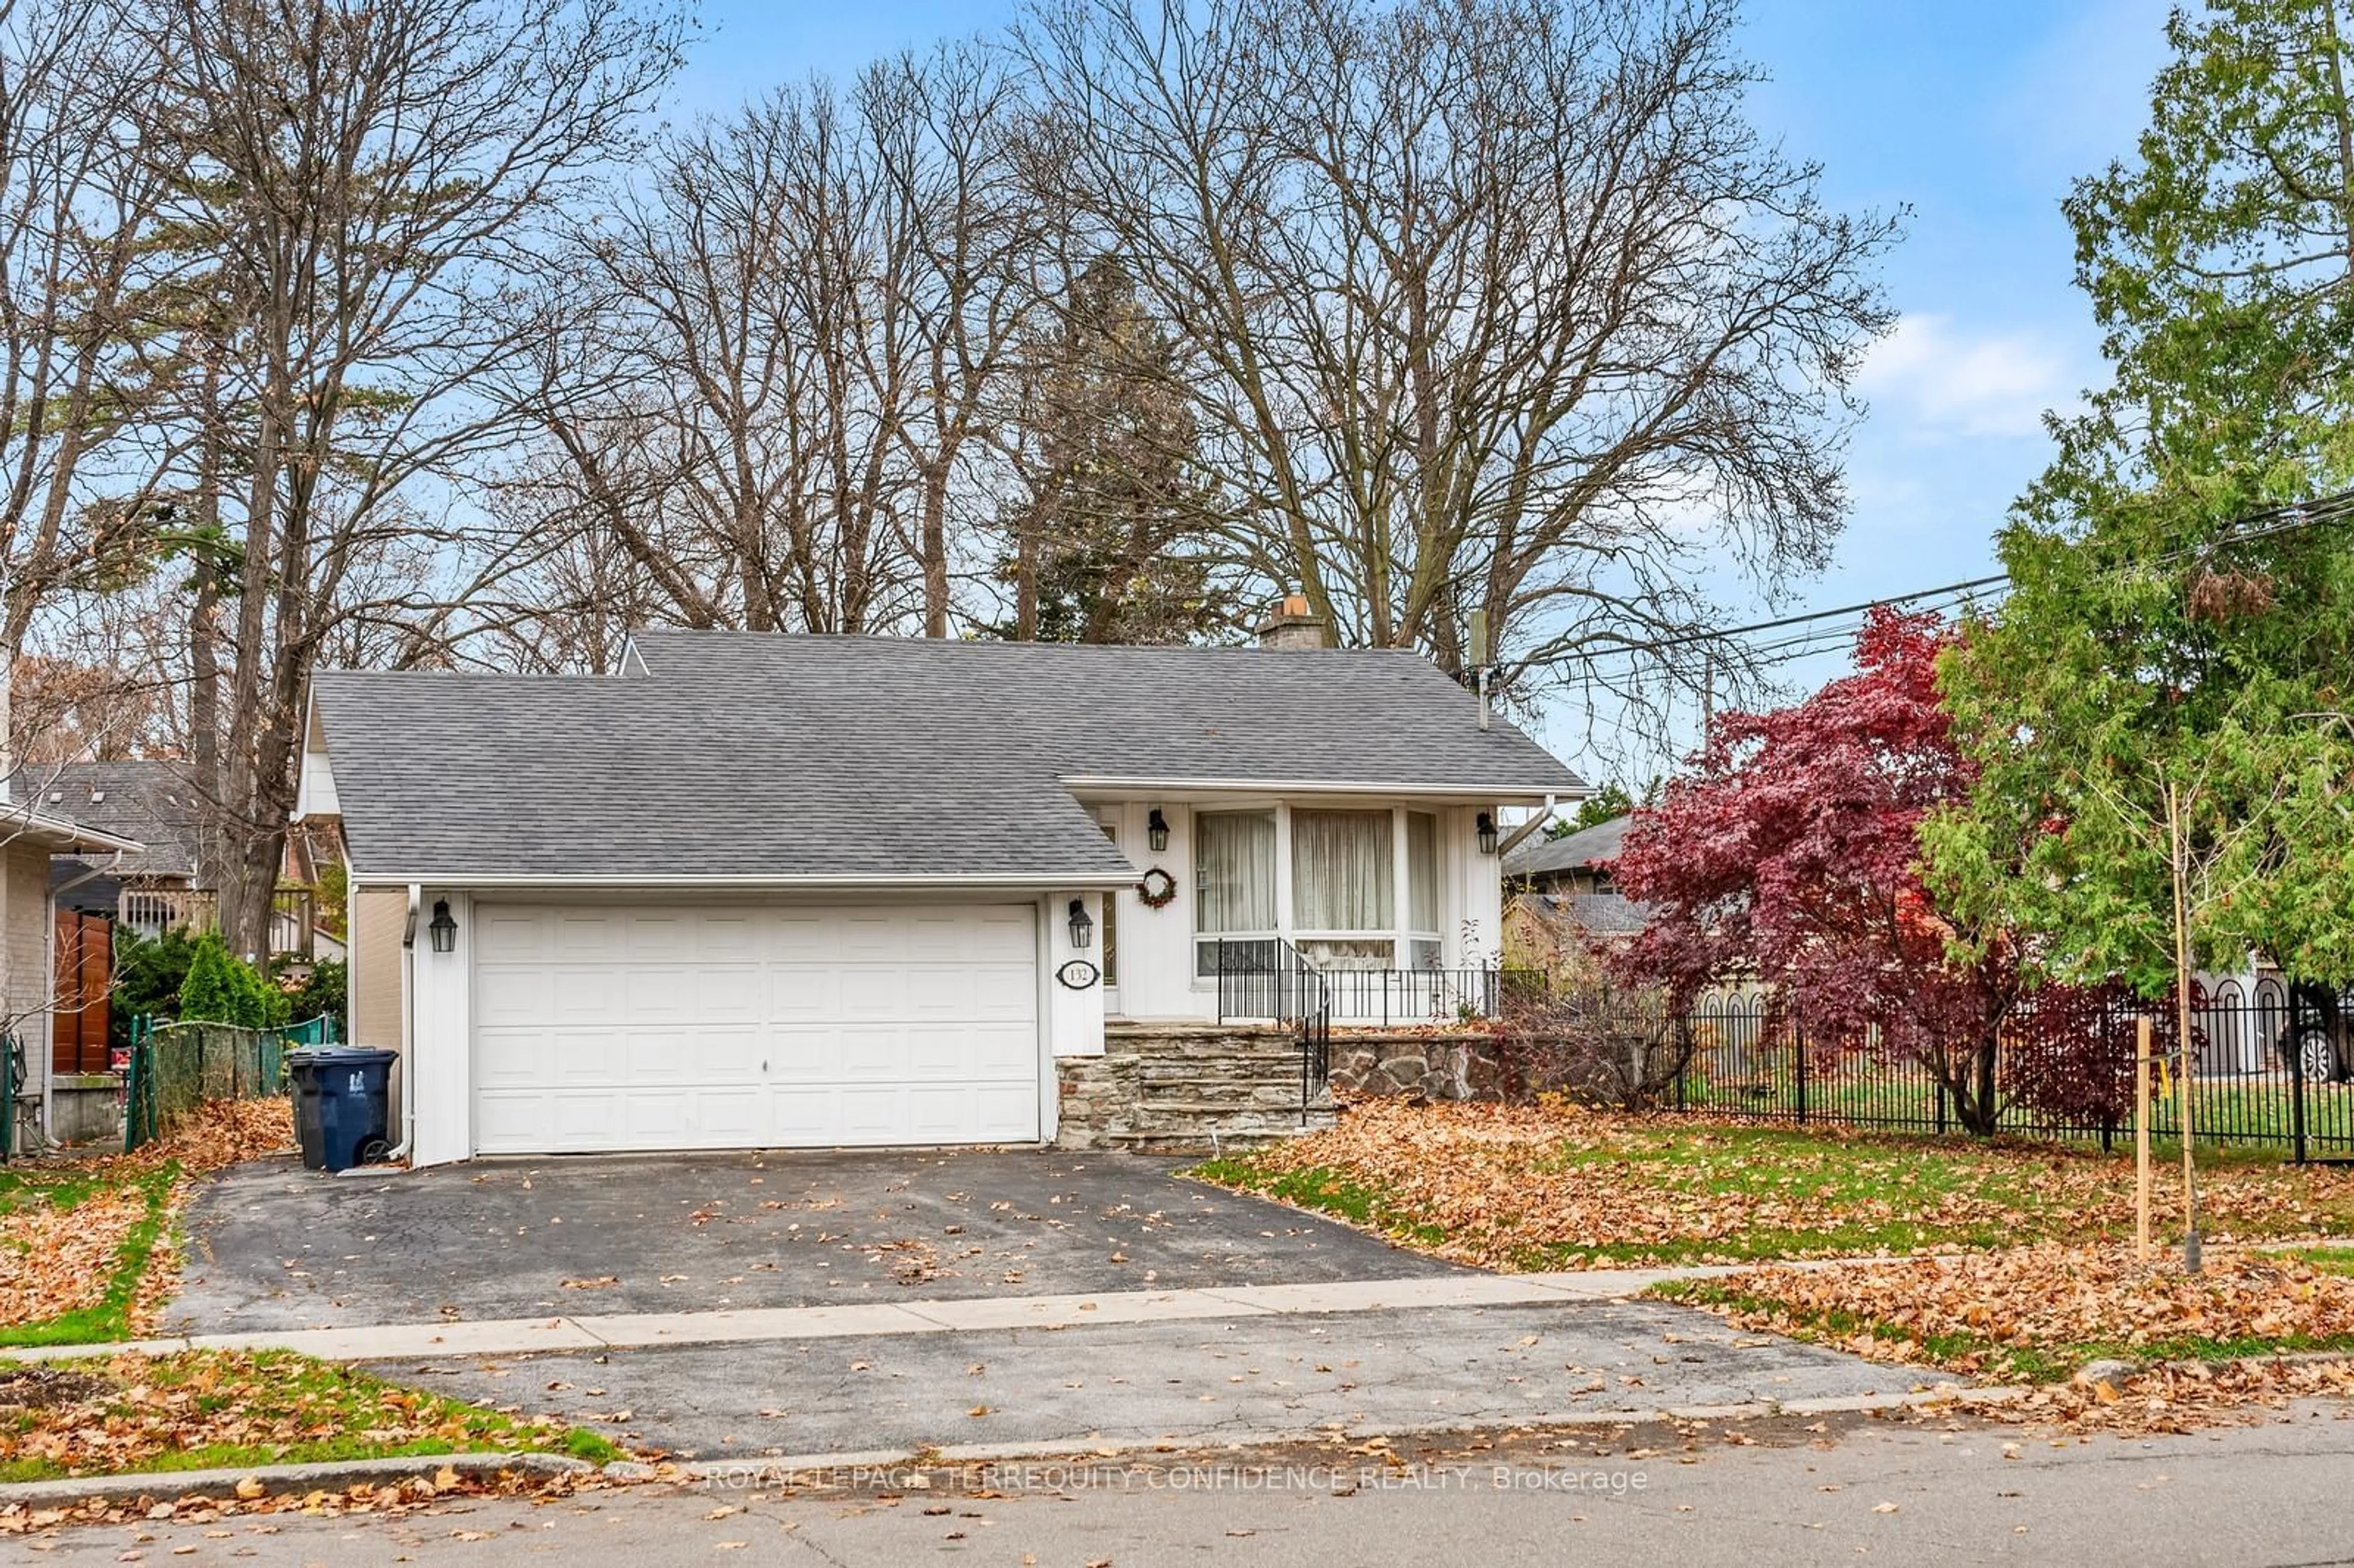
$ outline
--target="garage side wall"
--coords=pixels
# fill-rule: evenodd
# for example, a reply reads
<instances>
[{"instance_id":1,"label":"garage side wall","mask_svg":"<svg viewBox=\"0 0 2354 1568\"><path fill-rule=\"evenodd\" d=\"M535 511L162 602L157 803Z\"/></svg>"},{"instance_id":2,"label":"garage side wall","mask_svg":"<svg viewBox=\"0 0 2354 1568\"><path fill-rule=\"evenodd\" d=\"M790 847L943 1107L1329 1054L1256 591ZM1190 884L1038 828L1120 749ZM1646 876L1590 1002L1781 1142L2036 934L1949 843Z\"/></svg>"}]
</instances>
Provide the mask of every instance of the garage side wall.
<instances>
[{"instance_id":1,"label":"garage side wall","mask_svg":"<svg viewBox=\"0 0 2354 1568\"><path fill-rule=\"evenodd\" d=\"M352 1044L399 1051L403 1045L401 1023L401 945L406 912L406 892L394 887L363 887L353 894L350 970Z\"/></svg>"},{"instance_id":2,"label":"garage side wall","mask_svg":"<svg viewBox=\"0 0 2354 1568\"><path fill-rule=\"evenodd\" d=\"M415 942L411 977L411 1052L404 1065L413 1103L411 1164L421 1166L467 1160L473 1155L472 1045L472 968L477 912L470 896L460 890L428 887L421 894L420 927L430 918L439 901L446 900L456 925L453 951L434 952L422 927Z\"/></svg>"},{"instance_id":3,"label":"garage side wall","mask_svg":"<svg viewBox=\"0 0 2354 1568\"><path fill-rule=\"evenodd\" d=\"M362 886L352 891L348 909L349 1044L405 1053L405 1032L402 1026L402 948L407 901L404 889ZM391 1075L389 1088L393 1142L399 1143L404 1122L408 1075L405 1058Z\"/></svg>"}]
</instances>

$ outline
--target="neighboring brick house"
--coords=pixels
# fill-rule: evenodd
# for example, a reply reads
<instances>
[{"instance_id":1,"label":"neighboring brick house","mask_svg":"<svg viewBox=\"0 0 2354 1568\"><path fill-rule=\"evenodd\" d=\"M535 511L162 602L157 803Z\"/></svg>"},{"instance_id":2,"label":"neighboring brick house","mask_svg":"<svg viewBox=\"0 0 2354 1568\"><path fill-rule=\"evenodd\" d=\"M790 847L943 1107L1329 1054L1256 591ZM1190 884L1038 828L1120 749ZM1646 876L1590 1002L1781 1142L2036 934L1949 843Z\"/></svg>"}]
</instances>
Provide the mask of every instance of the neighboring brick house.
<instances>
[{"instance_id":1,"label":"neighboring brick house","mask_svg":"<svg viewBox=\"0 0 2354 1568\"><path fill-rule=\"evenodd\" d=\"M56 1090L70 1086L80 1059L70 1060L58 1072L51 1038L58 1026L59 976L53 948L58 919L50 882L52 855L69 853L128 857L143 848L135 839L74 823L38 802L17 799L8 779L0 777L0 1028L18 1047L12 1147L36 1147L52 1128ZM67 995L78 998L80 990L68 985Z\"/></svg>"}]
</instances>

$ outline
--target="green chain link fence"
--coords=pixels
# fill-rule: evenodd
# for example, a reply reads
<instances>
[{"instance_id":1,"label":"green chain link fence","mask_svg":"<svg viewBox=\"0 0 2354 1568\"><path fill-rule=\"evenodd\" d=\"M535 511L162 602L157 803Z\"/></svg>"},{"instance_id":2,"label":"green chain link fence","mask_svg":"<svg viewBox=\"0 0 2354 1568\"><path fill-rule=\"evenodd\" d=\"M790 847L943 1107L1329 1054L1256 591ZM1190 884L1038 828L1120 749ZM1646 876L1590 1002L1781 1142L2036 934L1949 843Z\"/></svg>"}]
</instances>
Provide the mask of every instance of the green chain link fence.
<instances>
[{"instance_id":1,"label":"green chain link fence","mask_svg":"<svg viewBox=\"0 0 2354 1568\"><path fill-rule=\"evenodd\" d=\"M0 1162L12 1159L16 1151L18 1109L26 1068L23 1047L15 1035L0 1035Z\"/></svg>"},{"instance_id":2,"label":"green chain link fence","mask_svg":"<svg viewBox=\"0 0 2354 1568\"><path fill-rule=\"evenodd\" d=\"M259 1031L214 1022L156 1022L149 1018L134 1019L126 1086L125 1151L133 1150L161 1136L179 1119L210 1100L263 1097L285 1093L284 1054L288 1049L337 1044L338 1031L334 1018L323 1016L281 1029Z\"/></svg>"}]
</instances>

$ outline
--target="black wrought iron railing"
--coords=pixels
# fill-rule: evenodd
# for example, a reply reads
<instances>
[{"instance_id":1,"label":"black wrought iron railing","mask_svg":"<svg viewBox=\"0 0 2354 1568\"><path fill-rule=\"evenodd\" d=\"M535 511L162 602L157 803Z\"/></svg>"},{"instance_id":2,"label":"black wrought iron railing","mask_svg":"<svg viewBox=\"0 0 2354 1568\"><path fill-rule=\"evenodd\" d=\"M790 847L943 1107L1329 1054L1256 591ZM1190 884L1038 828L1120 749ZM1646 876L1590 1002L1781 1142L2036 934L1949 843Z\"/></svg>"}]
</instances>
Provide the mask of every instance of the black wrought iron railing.
<instances>
[{"instance_id":1,"label":"black wrought iron railing","mask_svg":"<svg viewBox=\"0 0 2354 1568\"><path fill-rule=\"evenodd\" d=\"M1498 1016L1515 997L1525 992L1543 993L1548 980L1543 971L1480 967L1447 969L1322 969L1336 1020L1344 1025L1381 1027L1470 1022Z\"/></svg>"},{"instance_id":2,"label":"black wrought iron railing","mask_svg":"<svg viewBox=\"0 0 2354 1568\"><path fill-rule=\"evenodd\" d=\"M1217 944L1217 992L1219 1021L1264 1020L1293 1028L1300 1054L1302 1123L1306 1121L1310 1102L1329 1078L1332 1006L1328 972L1319 969L1285 939L1256 938Z\"/></svg>"}]
</instances>

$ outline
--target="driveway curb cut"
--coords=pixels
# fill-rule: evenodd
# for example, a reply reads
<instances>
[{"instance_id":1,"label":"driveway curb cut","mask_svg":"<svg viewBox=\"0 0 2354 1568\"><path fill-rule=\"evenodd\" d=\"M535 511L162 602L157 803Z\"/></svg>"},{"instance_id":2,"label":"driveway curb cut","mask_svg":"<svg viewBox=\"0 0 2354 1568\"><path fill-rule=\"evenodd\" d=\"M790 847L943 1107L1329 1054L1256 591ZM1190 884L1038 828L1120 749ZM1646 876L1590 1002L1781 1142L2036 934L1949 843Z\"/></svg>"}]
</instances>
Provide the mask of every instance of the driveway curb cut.
<instances>
[{"instance_id":1,"label":"driveway curb cut","mask_svg":"<svg viewBox=\"0 0 2354 1568\"><path fill-rule=\"evenodd\" d=\"M598 1467L578 1457L534 1452L396 1457L370 1460L328 1461L174 1472L144 1472L0 1485L0 1510L77 1509L93 1502L176 1499L189 1497L234 1498L239 1483L256 1478L272 1494L347 1489L357 1485L380 1486L438 1474L446 1467L465 1478L489 1478L502 1472L552 1476L597 1470Z\"/></svg>"},{"instance_id":2,"label":"driveway curb cut","mask_svg":"<svg viewBox=\"0 0 2354 1568\"><path fill-rule=\"evenodd\" d=\"M660 1467L623 1460L606 1466L606 1476L622 1481L653 1480L755 1487L801 1472L865 1468L900 1469L1024 1459L1105 1460L1158 1453L1250 1448L1286 1444L1442 1435L1498 1429L1497 1424L1446 1420L1426 1423L1376 1424L1342 1430L1328 1426L1257 1432L1211 1441L1167 1437L1119 1441L1058 1440L1022 1443L972 1443L914 1448L876 1449L713 1461L667 1461ZM1681 1420L1731 1421L1786 1416L1854 1414L1949 1405L1978 1406L2014 1404L2034 1392L2024 1385L1945 1387L1926 1392L1709 1405L1691 1405L1583 1413L1525 1424L1538 1429L1638 1425Z\"/></svg>"}]
</instances>

